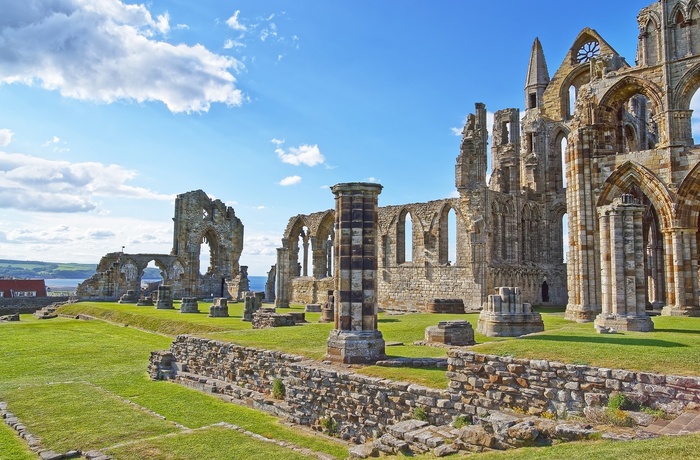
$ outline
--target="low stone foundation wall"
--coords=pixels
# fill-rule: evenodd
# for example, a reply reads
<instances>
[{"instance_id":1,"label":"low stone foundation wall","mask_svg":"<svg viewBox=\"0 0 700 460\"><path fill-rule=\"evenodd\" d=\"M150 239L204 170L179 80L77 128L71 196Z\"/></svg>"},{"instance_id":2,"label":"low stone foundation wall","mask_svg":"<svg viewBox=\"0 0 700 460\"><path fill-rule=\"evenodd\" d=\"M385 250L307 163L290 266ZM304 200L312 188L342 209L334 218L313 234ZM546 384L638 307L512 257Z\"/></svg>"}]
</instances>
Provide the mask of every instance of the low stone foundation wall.
<instances>
[{"instance_id":1,"label":"low stone foundation wall","mask_svg":"<svg viewBox=\"0 0 700 460\"><path fill-rule=\"evenodd\" d=\"M40 309L54 303L60 303L69 301L71 297L50 296L52 297L33 297L5 298L0 298L0 315L4 315L17 313L24 314L31 314Z\"/></svg>"},{"instance_id":2,"label":"low stone foundation wall","mask_svg":"<svg viewBox=\"0 0 700 460\"><path fill-rule=\"evenodd\" d=\"M168 351L152 352L148 374L154 379L171 379L194 387L208 385L210 391L243 399L250 399L249 403L263 409L265 405L260 394L269 399L267 409L298 424L315 425L320 417L331 417L338 422L340 437L357 442L379 437L388 426L412 417L415 408L420 407L426 414L430 422L437 425L449 424L457 415L476 414L476 408L463 404L461 395L407 383L375 378L336 369L302 357L280 352L255 349L218 341L178 335ZM285 386L285 396L283 401L276 402L270 397L273 383L279 377Z\"/></svg>"},{"instance_id":3,"label":"low stone foundation wall","mask_svg":"<svg viewBox=\"0 0 700 460\"><path fill-rule=\"evenodd\" d=\"M422 409L431 425L447 425L458 416L487 416L493 412L509 408L532 415L581 413L587 407L603 407L613 393L622 393L647 406L673 413L700 408L700 377L683 377L551 362L485 355L453 348L448 351L447 367L448 389L439 390L409 383L369 377L329 366L296 355L241 346L229 343L181 335L173 342L169 351L152 352L148 372L152 379L170 379L183 384L229 397L303 425L316 425L321 417L331 417L338 423L339 433L344 439L359 442L378 438L394 423L413 418L416 408ZM283 400L274 400L271 396L274 379L280 379L286 388Z\"/></svg>"},{"instance_id":4,"label":"low stone foundation wall","mask_svg":"<svg viewBox=\"0 0 700 460\"><path fill-rule=\"evenodd\" d=\"M478 354L473 352L451 349L448 353L448 377L450 390L465 396L468 402L478 407L489 409L516 408L530 414L538 415L548 411L562 416L574 412L580 413L587 407L605 406L609 397L614 393L623 393L640 403L672 413L700 407L700 377L685 377L560 363L543 360L529 360Z\"/></svg>"}]
</instances>

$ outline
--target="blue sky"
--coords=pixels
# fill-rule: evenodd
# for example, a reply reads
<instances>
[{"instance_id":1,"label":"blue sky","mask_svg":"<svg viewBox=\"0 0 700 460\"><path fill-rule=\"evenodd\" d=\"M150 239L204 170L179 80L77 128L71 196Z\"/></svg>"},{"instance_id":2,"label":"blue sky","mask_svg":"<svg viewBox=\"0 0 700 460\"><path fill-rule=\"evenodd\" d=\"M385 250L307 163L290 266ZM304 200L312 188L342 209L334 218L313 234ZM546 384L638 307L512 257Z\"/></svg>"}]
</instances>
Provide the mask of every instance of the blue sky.
<instances>
[{"instance_id":1,"label":"blue sky","mask_svg":"<svg viewBox=\"0 0 700 460\"><path fill-rule=\"evenodd\" d=\"M421 202L454 195L454 166L464 119L479 101L490 111L523 106L523 87L533 38L540 37L552 75L581 28L593 27L633 66L638 32L635 16L650 0L590 1L575 7L561 1L367 0L298 0L290 1L154 0L144 4L113 0L0 0L0 258L95 263L108 251L169 253L172 246L173 199L176 194L198 189L231 205L246 227L242 262L252 275L264 275L273 263L283 230L290 216L333 208L333 183L374 180L384 185L379 205Z\"/></svg>"}]
</instances>

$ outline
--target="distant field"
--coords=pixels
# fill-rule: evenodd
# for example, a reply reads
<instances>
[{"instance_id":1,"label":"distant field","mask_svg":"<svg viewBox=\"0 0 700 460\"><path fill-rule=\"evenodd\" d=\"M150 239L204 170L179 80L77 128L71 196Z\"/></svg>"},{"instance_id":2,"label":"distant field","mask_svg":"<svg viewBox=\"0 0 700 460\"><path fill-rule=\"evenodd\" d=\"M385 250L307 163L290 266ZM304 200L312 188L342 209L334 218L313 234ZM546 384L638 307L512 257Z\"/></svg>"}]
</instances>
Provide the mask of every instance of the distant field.
<instances>
[{"instance_id":1,"label":"distant field","mask_svg":"<svg viewBox=\"0 0 700 460\"><path fill-rule=\"evenodd\" d=\"M73 278L84 279L93 275L96 269L96 264L61 263L57 263L37 261L25 261L6 259L0 259L0 276L22 278Z\"/></svg>"}]
</instances>

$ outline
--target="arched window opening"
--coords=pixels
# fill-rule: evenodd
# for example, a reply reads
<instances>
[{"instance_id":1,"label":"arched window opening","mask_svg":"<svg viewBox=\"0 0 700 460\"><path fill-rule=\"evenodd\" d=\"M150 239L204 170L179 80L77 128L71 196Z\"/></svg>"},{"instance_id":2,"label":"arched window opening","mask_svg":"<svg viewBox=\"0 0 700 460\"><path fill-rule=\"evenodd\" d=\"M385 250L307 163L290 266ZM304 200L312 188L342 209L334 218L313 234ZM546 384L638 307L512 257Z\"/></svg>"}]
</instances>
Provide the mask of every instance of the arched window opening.
<instances>
[{"instance_id":1,"label":"arched window opening","mask_svg":"<svg viewBox=\"0 0 700 460\"><path fill-rule=\"evenodd\" d=\"M305 225L301 230L299 234L298 241L300 255L300 259L298 261L300 276L308 276L309 245L309 230Z\"/></svg>"},{"instance_id":2,"label":"arched window opening","mask_svg":"<svg viewBox=\"0 0 700 460\"><path fill-rule=\"evenodd\" d=\"M654 149L658 141L659 135L658 125L654 119L654 109L647 97L642 94L637 93L631 97L620 107L617 118L618 128L617 132L618 138L618 152L625 153Z\"/></svg>"},{"instance_id":3,"label":"arched window opening","mask_svg":"<svg viewBox=\"0 0 700 460\"><path fill-rule=\"evenodd\" d=\"M700 53L700 7L696 6L692 8L690 16L690 20L687 27L688 33L688 42L689 52L692 56Z\"/></svg>"},{"instance_id":4,"label":"arched window opening","mask_svg":"<svg viewBox=\"0 0 700 460\"><path fill-rule=\"evenodd\" d=\"M566 118L571 118L573 115L577 98L577 88L573 85L572 84L569 88L568 110L567 113L568 117Z\"/></svg>"},{"instance_id":5,"label":"arched window opening","mask_svg":"<svg viewBox=\"0 0 700 460\"><path fill-rule=\"evenodd\" d=\"M690 109L693 110L691 121L692 131L692 135L694 144L700 144L700 90L697 90L691 100L690 105Z\"/></svg>"},{"instance_id":6,"label":"arched window opening","mask_svg":"<svg viewBox=\"0 0 700 460\"><path fill-rule=\"evenodd\" d=\"M156 265L155 261L151 260L143 272L140 282L141 295L145 296L152 295L152 294L163 281L161 269Z\"/></svg>"},{"instance_id":7,"label":"arched window opening","mask_svg":"<svg viewBox=\"0 0 700 460\"><path fill-rule=\"evenodd\" d=\"M510 143L510 132L511 128L510 123L511 122L505 121L501 123L501 145L506 145Z\"/></svg>"},{"instance_id":8,"label":"arched window opening","mask_svg":"<svg viewBox=\"0 0 700 460\"><path fill-rule=\"evenodd\" d=\"M564 213L561 219L560 233L561 237L561 244L559 254L559 260L563 262L563 263L567 263L568 258L569 246L568 221L568 217L566 213Z\"/></svg>"},{"instance_id":9,"label":"arched window opening","mask_svg":"<svg viewBox=\"0 0 700 460\"><path fill-rule=\"evenodd\" d=\"M457 242L457 220L455 211L451 208L448 213L448 226L447 224L448 230L447 229L448 239L448 263L452 264L457 265L458 261Z\"/></svg>"},{"instance_id":10,"label":"arched window opening","mask_svg":"<svg viewBox=\"0 0 700 460\"><path fill-rule=\"evenodd\" d=\"M673 35L674 41L674 58L681 58L687 55L689 51L688 46L689 45L688 40L689 36L688 31L686 28L687 24L682 12L679 9L674 19Z\"/></svg>"},{"instance_id":11,"label":"arched window opening","mask_svg":"<svg viewBox=\"0 0 700 460\"><path fill-rule=\"evenodd\" d=\"M561 189L565 189L567 185L566 172L566 151L568 146L568 142L566 136L562 135L560 140L558 144L560 150L561 172Z\"/></svg>"},{"instance_id":12,"label":"arched window opening","mask_svg":"<svg viewBox=\"0 0 700 460\"><path fill-rule=\"evenodd\" d=\"M647 24L645 30L646 34L645 35L646 63L647 66L656 65L659 61L659 48L657 28L653 21L650 20Z\"/></svg>"},{"instance_id":13,"label":"arched window opening","mask_svg":"<svg viewBox=\"0 0 700 460\"><path fill-rule=\"evenodd\" d=\"M413 226L411 214L407 212L404 224L404 241L405 255L404 262L411 262L413 259Z\"/></svg>"},{"instance_id":14,"label":"arched window opening","mask_svg":"<svg viewBox=\"0 0 700 460\"><path fill-rule=\"evenodd\" d=\"M204 275L212 271L214 267L213 268L212 252L209 240L205 234L200 245L199 270L200 275Z\"/></svg>"},{"instance_id":15,"label":"arched window opening","mask_svg":"<svg viewBox=\"0 0 700 460\"><path fill-rule=\"evenodd\" d=\"M324 244L324 251L326 259L326 271L325 276L330 277L334 276L334 265L333 267L334 259L334 246L333 235L329 234Z\"/></svg>"}]
</instances>

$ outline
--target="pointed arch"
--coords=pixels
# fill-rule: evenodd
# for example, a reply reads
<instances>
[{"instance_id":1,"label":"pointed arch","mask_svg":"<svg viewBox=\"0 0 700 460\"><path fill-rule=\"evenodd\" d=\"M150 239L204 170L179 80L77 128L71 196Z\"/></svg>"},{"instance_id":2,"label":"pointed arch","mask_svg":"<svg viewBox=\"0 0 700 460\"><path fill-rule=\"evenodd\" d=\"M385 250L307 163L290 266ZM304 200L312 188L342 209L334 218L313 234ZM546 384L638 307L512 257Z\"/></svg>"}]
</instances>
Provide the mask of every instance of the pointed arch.
<instances>
[{"instance_id":1,"label":"pointed arch","mask_svg":"<svg viewBox=\"0 0 700 460\"><path fill-rule=\"evenodd\" d=\"M700 163L698 163L688 173L681 183L677 192L678 208L675 217L679 226L686 227L692 227L696 226L700 215Z\"/></svg>"},{"instance_id":2,"label":"pointed arch","mask_svg":"<svg viewBox=\"0 0 700 460\"><path fill-rule=\"evenodd\" d=\"M641 94L645 96L654 106L657 114L665 110L663 102L663 92L657 85L650 81L632 76L625 76L619 80L606 91L601 97L599 107L601 112L607 112L609 107L614 110L610 113L616 113L617 109L634 95Z\"/></svg>"},{"instance_id":3,"label":"pointed arch","mask_svg":"<svg viewBox=\"0 0 700 460\"><path fill-rule=\"evenodd\" d=\"M611 203L613 199L625 193L633 187L638 187L650 201L659 214L663 227L670 228L673 220L673 200L665 185L650 170L639 164L631 161L627 161L615 170L604 182L601 193L598 199L596 206L603 206Z\"/></svg>"},{"instance_id":4,"label":"pointed arch","mask_svg":"<svg viewBox=\"0 0 700 460\"><path fill-rule=\"evenodd\" d=\"M680 110L689 110L692 98L700 86L700 62L687 70L679 80L674 89L672 97L672 108ZM700 16L700 9L698 13Z\"/></svg>"}]
</instances>

